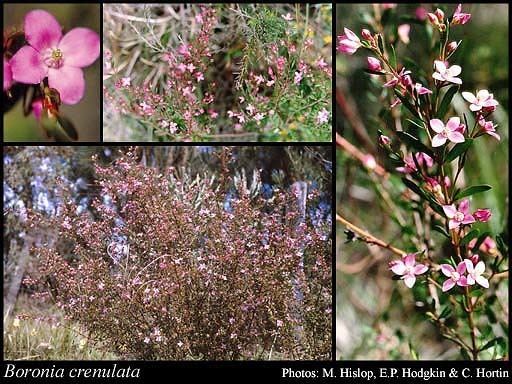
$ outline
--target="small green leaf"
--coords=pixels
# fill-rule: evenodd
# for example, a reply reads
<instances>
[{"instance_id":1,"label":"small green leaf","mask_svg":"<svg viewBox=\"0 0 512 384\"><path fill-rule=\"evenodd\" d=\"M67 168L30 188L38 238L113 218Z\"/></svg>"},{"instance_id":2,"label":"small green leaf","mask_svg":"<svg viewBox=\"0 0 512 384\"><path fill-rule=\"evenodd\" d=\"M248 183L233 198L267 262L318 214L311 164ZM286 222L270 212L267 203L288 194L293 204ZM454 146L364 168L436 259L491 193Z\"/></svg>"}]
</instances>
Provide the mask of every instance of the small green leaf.
<instances>
[{"instance_id":1,"label":"small green leaf","mask_svg":"<svg viewBox=\"0 0 512 384\"><path fill-rule=\"evenodd\" d=\"M476 290L472 290L469 295L472 297L479 297L483 295L484 293L485 292L481 289L474 289Z\"/></svg>"},{"instance_id":2,"label":"small green leaf","mask_svg":"<svg viewBox=\"0 0 512 384\"><path fill-rule=\"evenodd\" d=\"M160 40L161 44L163 47L167 47L171 34L170 31L166 31L162 36Z\"/></svg>"},{"instance_id":3,"label":"small green leaf","mask_svg":"<svg viewBox=\"0 0 512 384\"><path fill-rule=\"evenodd\" d=\"M381 53L384 54L384 46L383 39L381 34L378 34L378 46Z\"/></svg>"},{"instance_id":4,"label":"small green leaf","mask_svg":"<svg viewBox=\"0 0 512 384\"><path fill-rule=\"evenodd\" d=\"M482 185L478 185L469 187L461 191L455 195L454 200L458 200L465 197L490 190L492 188L490 185L484 184Z\"/></svg>"},{"instance_id":5,"label":"small green leaf","mask_svg":"<svg viewBox=\"0 0 512 384\"><path fill-rule=\"evenodd\" d=\"M464 360L472 360L471 356L469 354L466 350L467 349L461 348L460 347L460 352Z\"/></svg>"},{"instance_id":6,"label":"small green leaf","mask_svg":"<svg viewBox=\"0 0 512 384\"><path fill-rule=\"evenodd\" d=\"M460 245L466 246L471 240L479 235L479 229L475 229L471 231L461 240Z\"/></svg>"},{"instance_id":7,"label":"small green leaf","mask_svg":"<svg viewBox=\"0 0 512 384\"><path fill-rule=\"evenodd\" d=\"M445 228L439 225L434 225L432 229L442 234L447 238L450 239L450 235L448 233L445 229Z\"/></svg>"},{"instance_id":8,"label":"small green leaf","mask_svg":"<svg viewBox=\"0 0 512 384\"><path fill-rule=\"evenodd\" d=\"M405 185L411 190L420 196L424 198L425 194L418 185L417 185L412 181L404 177L403 176L402 180Z\"/></svg>"},{"instance_id":9,"label":"small green leaf","mask_svg":"<svg viewBox=\"0 0 512 384\"><path fill-rule=\"evenodd\" d=\"M413 360L419 360L419 357L417 352L413 346L411 341L408 342L411 355Z\"/></svg>"},{"instance_id":10,"label":"small green leaf","mask_svg":"<svg viewBox=\"0 0 512 384\"><path fill-rule=\"evenodd\" d=\"M502 255L504 255L508 254L507 249L508 251L508 247L506 246L506 242L502 235L501 234L497 236L496 237L496 241L498 249Z\"/></svg>"},{"instance_id":11,"label":"small green leaf","mask_svg":"<svg viewBox=\"0 0 512 384\"><path fill-rule=\"evenodd\" d=\"M452 86L446 93L443 99L442 100L436 115L439 119L443 120L450 105L452 99L457 92L459 88L459 86Z\"/></svg>"},{"instance_id":12,"label":"small green leaf","mask_svg":"<svg viewBox=\"0 0 512 384\"><path fill-rule=\"evenodd\" d=\"M468 150L471 145L472 145L473 139L468 138L463 142L456 145L453 148L448 154L445 159L445 163L448 163L452 161Z\"/></svg>"},{"instance_id":13,"label":"small green leaf","mask_svg":"<svg viewBox=\"0 0 512 384\"><path fill-rule=\"evenodd\" d=\"M410 147L421 152L427 153L430 157L434 157L432 150L429 148L418 139L410 134L406 132L400 131L395 132L402 142L406 144Z\"/></svg>"},{"instance_id":14,"label":"small green leaf","mask_svg":"<svg viewBox=\"0 0 512 384\"><path fill-rule=\"evenodd\" d=\"M395 94L397 98L401 101L403 106L407 108L411 113L413 116L418 117L418 113L414 107L407 98L402 95L397 91L395 89Z\"/></svg>"},{"instance_id":15,"label":"small green leaf","mask_svg":"<svg viewBox=\"0 0 512 384\"><path fill-rule=\"evenodd\" d=\"M425 129L425 127L420 123L419 123L416 121L412 119L406 119L407 122L409 122L420 129Z\"/></svg>"},{"instance_id":16,"label":"small green leaf","mask_svg":"<svg viewBox=\"0 0 512 384\"><path fill-rule=\"evenodd\" d=\"M505 342L504 338L501 336L493 339L482 346L479 350L480 352L490 348L494 346L502 343Z\"/></svg>"},{"instance_id":17,"label":"small green leaf","mask_svg":"<svg viewBox=\"0 0 512 384\"><path fill-rule=\"evenodd\" d=\"M391 52L390 57L390 63L393 68L396 68L396 63L397 65L396 58L396 53L393 45L391 43L390 45Z\"/></svg>"},{"instance_id":18,"label":"small green leaf","mask_svg":"<svg viewBox=\"0 0 512 384\"><path fill-rule=\"evenodd\" d=\"M63 129L67 136L68 136L73 140L78 140L78 133L75 128L73 123L66 117L60 114L57 118L61 128Z\"/></svg>"}]
</instances>

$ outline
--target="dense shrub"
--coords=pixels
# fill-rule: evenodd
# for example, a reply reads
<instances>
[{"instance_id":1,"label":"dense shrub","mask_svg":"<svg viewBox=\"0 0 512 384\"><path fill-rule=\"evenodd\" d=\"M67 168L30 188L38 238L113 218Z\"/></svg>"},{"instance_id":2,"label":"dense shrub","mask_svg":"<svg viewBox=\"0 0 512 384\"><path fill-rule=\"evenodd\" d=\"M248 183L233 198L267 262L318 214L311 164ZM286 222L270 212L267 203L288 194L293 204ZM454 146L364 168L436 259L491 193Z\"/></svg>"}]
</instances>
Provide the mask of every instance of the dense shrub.
<instances>
[{"instance_id":1,"label":"dense shrub","mask_svg":"<svg viewBox=\"0 0 512 384\"><path fill-rule=\"evenodd\" d=\"M71 244L69 252L48 248L37 249L41 264L39 280L50 287L50 293L69 318L82 324L92 339L106 343L116 353L132 358L155 359L328 358L330 354L331 300L330 243L320 231L301 218L294 193L276 190L266 199L245 184L238 183L235 196L229 191L232 184L230 176L189 178L171 167L162 173L136 162L133 152L106 166L96 165L98 193L91 210L77 214L76 205L70 201L57 216L44 224L59 231L59 240Z\"/></svg>"}]
</instances>

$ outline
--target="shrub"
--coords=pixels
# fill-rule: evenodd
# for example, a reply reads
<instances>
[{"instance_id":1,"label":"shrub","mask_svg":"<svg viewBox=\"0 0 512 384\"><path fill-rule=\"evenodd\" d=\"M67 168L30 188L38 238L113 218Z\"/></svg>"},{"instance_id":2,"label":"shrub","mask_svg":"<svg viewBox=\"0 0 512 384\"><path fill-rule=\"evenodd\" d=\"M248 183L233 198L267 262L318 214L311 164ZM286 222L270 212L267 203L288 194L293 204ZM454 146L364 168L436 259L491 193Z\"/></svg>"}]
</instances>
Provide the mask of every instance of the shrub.
<instances>
[{"instance_id":1,"label":"shrub","mask_svg":"<svg viewBox=\"0 0 512 384\"><path fill-rule=\"evenodd\" d=\"M107 166L96 165L98 195L92 204L92 210L77 214L76 205L71 201L63 207L62 213L44 224L59 231L59 239L73 245L71 253L49 247L36 250L41 263L39 281L51 282L50 293L69 318L81 324L90 334L90 339L103 342L119 355L143 359L237 359L273 357L318 359L330 356L330 308L331 302L330 243L310 224L302 219L293 193L277 190L267 200L245 184L237 183L235 198L231 197L229 176L187 178L171 167L162 173L136 162L134 153L130 152ZM33 223L40 225L44 222L31 215Z\"/></svg>"}]
</instances>

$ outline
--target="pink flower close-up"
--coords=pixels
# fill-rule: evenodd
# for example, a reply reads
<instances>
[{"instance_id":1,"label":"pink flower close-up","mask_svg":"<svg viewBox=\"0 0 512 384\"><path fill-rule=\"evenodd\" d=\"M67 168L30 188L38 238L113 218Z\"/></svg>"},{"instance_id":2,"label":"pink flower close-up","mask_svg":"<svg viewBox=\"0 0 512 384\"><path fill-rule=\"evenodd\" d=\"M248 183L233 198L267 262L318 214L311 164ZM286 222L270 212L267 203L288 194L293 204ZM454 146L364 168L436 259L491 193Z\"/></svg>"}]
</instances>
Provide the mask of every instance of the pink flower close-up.
<instances>
[{"instance_id":1,"label":"pink flower close-up","mask_svg":"<svg viewBox=\"0 0 512 384\"><path fill-rule=\"evenodd\" d=\"M471 14L467 13L462 13L462 4L459 4L456 9L453 16L451 23L453 25L463 25L467 23L471 18Z\"/></svg>"},{"instance_id":2,"label":"pink flower close-up","mask_svg":"<svg viewBox=\"0 0 512 384\"><path fill-rule=\"evenodd\" d=\"M404 167L398 167L395 169L399 172L408 174L417 171L417 168L411 154L404 157ZM415 156L417 161L420 166L426 165L427 169L428 168L432 167L434 163L433 159L428 155L422 152L415 153Z\"/></svg>"},{"instance_id":3,"label":"pink flower close-up","mask_svg":"<svg viewBox=\"0 0 512 384\"><path fill-rule=\"evenodd\" d=\"M483 108L495 107L500 104L494 99L493 94L488 92L488 90L478 90L475 96L472 92L462 92L462 95L465 100L471 103L469 109L474 112L479 111Z\"/></svg>"},{"instance_id":4,"label":"pink flower close-up","mask_svg":"<svg viewBox=\"0 0 512 384\"><path fill-rule=\"evenodd\" d=\"M446 142L448 140L454 143L460 143L465 141L463 134L459 132L460 128L460 117L451 117L445 125L442 121L438 119L434 119L430 120L430 126L433 131L437 133L432 139L432 147L438 147L444 145Z\"/></svg>"},{"instance_id":5,"label":"pink flower close-up","mask_svg":"<svg viewBox=\"0 0 512 384\"><path fill-rule=\"evenodd\" d=\"M441 271L445 276L449 278L444 282L442 287L442 291L445 292L451 289L456 285L463 287L468 285L466 276L463 275L466 271L466 262L460 262L456 268L448 264L441 264Z\"/></svg>"},{"instance_id":6,"label":"pink flower close-up","mask_svg":"<svg viewBox=\"0 0 512 384\"><path fill-rule=\"evenodd\" d=\"M453 229L457 228L461 225L471 224L475 222L475 218L469 213L469 199L465 199L460 202L458 209L454 204L442 206L444 212L449 219L449 229Z\"/></svg>"},{"instance_id":7,"label":"pink flower close-up","mask_svg":"<svg viewBox=\"0 0 512 384\"><path fill-rule=\"evenodd\" d=\"M50 88L54 88L59 92L61 100L64 104L77 104L82 98L85 91L85 81L82 68L89 66L96 61L100 53L100 42L99 35L91 29L85 28L74 28L62 37L62 29L57 20L48 12L41 10L34 10L26 14L24 21L24 27L25 37L29 45L21 48L11 59L11 66L14 81L27 84L37 84L47 77Z\"/></svg>"},{"instance_id":8,"label":"pink flower close-up","mask_svg":"<svg viewBox=\"0 0 512 384\"><path fill-rule=\"evenodd\" d=\"M459 65L454 65L450 66L445 62L439 60L435 60L434 64L436 72L433 73L432 77L437 80L443 82L444 81L456 84L462 84L462 80L456 76L459 76L462 70Z\"/></svg>"},{"instance_id":9,"label":"pink flower close-up","mask_svg":"<svg viewBox=\"0 0 512 384\"><path fill-rule=\"evenodd\" d=\"M432 91L425 87L420 83L416 83L414 87L419 95L430 94L432 94Z\"/></svg>"},{"instance_id":10,"label":"pink flower close-up","mask_svg":"<svg viewBox=\"0 0 512 384\"><path fill-rule=\"evenodd\" d=\"M405 284L408 288L412 288L416 281L416 276L427 272L428 268L426 265L420 263L416 264L415 254L408 254L403 256L401 260L396 260L389 263L390 270L397 275L402 276L401 279L403 279Z\"/></svg>"},{"instance_id":11,"label":"pink flower close-up","mask_svg":"<svg viewBox=\"0 0 512 384\"><path fill-rule=\"evenodd\" d=\"M338 44L337 48L338 52L350 55L354 54L361 45L360 40L357 35L348 28L344 28L345 35L338 36Z\"/></svg>"},{"instance_id":12,"label":"pink flower close-up","mask_svg":"<svg viewBox=\"0 0 512 384\"><path fill-rule=\"evenodd\" d=\"M11 66L10 62L4 57L3 62L3 89L4 91L8 90L11 86L13 82Z\"/></svg>"},{"instance_id":13,"label":"pink flower close-up","mask_svg":"<svg viewBox=\"0 0 512 384\"><path fill-rule=\"evenodd\" d=\"M403 25L399 25L397 31L399 38L405 45L409 44L410 40L409 35L411 27L410 24L401 24Z\"/></svg>"},{"instance_id":14,"label":"pink flower close-up","mask_svg":"<svg viewBox=\"0 0 512 384\"><path fill-rule=\"evenodd\" d=\"M500 135L496 133L496 129L497 125L494 125L492 121L486 121L482 116L478 121L479 126L480 125L481 129L484 134L487 134L495 138L499 141L501 140L501 139Z\"/></svg>"},{"instance_id":15,"label":"pink flower close-up","mask_svg":"<svg viewBox=\"0 0 512 384\"><path fill-rule=\"evenodd\" d=\"M497 250L497 246L495 241L489 236L487 236L479 247L478 250L485 253L490 254L495 254ZM468 248L473 249L475 246L477 241L476 237L469 242L468 247Z\"/></svg>"},{"instance_id":16,"label":"pink flower close-up","mask_svg":"<svg viewBox=\"0 0 512 384\"><path fill-rule=\"evenodd\" d=\"M474 267L472 260L466 259L464 261L466 265L467 277L467 285L473 285L476 283L485 288L489 288L489 284L488 280L481 275L485 272L485 265L483 261L479 261Z\"/></svg>"}]
</instances>

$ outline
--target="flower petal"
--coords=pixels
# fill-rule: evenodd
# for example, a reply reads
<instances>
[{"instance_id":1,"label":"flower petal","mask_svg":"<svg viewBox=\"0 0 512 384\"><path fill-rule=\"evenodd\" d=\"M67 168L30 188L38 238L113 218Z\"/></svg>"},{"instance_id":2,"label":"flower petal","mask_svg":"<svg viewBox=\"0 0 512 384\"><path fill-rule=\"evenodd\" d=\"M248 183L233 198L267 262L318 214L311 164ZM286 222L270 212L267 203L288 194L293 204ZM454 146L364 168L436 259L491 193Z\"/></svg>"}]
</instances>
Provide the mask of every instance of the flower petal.
<instances>
[{"instance_id":1,"label":"flower petal","mask_svg":"<svg viewBox=\"0 0 512 384\"><path fill-rule=\"evenodd\" d=\"M400 260L395 262L394 263L390 268L393 273L397 275L403 275L405 272L406 268L404 263Z\"/></svg>"},{"instance_id":2,"label":"flower petal","mask_svg":"<svg viewBox=\"0 0 512 384\"><path fill-rule=\"evenodd\" d=\"M466 265L466 269L470 274L473 273L474 269L473 262L469 259L465 259L464 262Z\"/></svg>"},{"instance_id":3,"label":"flower petal","mask_svg":"<svg viewBox=\"0 0 512 384\"><path fill-rule=\"evenodd\" d=\"M463 261L462 261L457 265L456 272L459 273L461 275L465 273L466 271L466 263Z\"/></svg>"},{"instance_id":4,"label":"flower petal","mask_svg":"<svg viewBox=\"0 0 512 384\"><path fill-rule=\"evenodd\" d=\"M443 205L442 207L445 214L448 218L453 218L457 212L457 210L453 204L451 205Z\"/></svg>"},{"instance_id":5,"label":"flower petal","mask_svg":"<svg viewBox=\"0 0 512 384\"><path fill-rule=\"evenodd\" d=\"M100 50L100 42L99 35L91 29L85 28L74 28L63 37L58 46L62 53L64 60L64 65L83 68L90 65L99 58Z\"/></svg>"},{"instance_id":6,"label":"flower petal","mask_svg":"<svg viewBox=\"0 0 512 384\"><path fill-rule=\"evenodd\" d=\"M459 65L454 65L449 68L449 73L451 77L455 77L459 75L461 73L462 69Z\"/></svg>"},{"instance_id":7,"label":"flower petal","mask_svg":"<svg viewBox=\"0 0 512 384\"><path fill-rule=\"evenodd\" d=\"M464 136L462 133L455 131L449 131L447 135L447 137L451 142L456 143L461 143L465 141Z\"/></svg>"},{"instance_id":8,"label":"flower petal","mask_svg":"<svg viewBox=\"0 0 512 384\"><path fill-rule=\"evenodd\" d=\"M489 283L487 279L486 280L483 276L479 276L476 278L476 282L480 285L485 288L489 288Z\"/></svg>"},{"instance_id":9,"label":"flower petal","mask_svg":"<svg viewBox=\"0 0 512 384\"><path fill-rule=\"evenodd\" d=\"M48 81L51 88L55 88L59 92L62 103L67 104L77 104L82 98L85 91L85 82L82 69L69 66L64 66L56 70L52 68L49 71Z\"/></svg>"},{"instance_id":10,"label":"flower petal","mask_svg":"<svg viewBox=\"0 0 512 384\"><path fill-rule=\"evenodd\" d=\"M473 285L475 284L475 280L472 275L467 275L466 278L466 285Z\"/></svg>"},{"instance_id":11,"label":"flower petal","mask_svg":"<svg viewBox=\"0 0 512 384\"><path fill-rule=\"evenodd\" d=\"M472 215L468 214L466 214L462 222L462 224L471 224L476 222L476 220Z\"/></svg>"},{"instance_id":12,"label":"flower petal","mask_svg":"<svg viewBox=\"0 0 512 384\"><path fill-rule=\"evenodd\" d=\"M435 60L437 61L434 61L434 65L436 69L436 71L441 72L439 73L444 73L446 70L446 66L444 62L439 60Z\"/></svg>"},{"instance_id":13,"label":"flower petal","mask_svg":"<svg viewBox=\"0 0 512 384\"><path fill-rule=\"evenodd\" d=\"M417 278L413 275L406 275L403 279L405 284L408 288L412 288L414 286L416 279Z\"/></svg>"},{"instance_id":14,"label":"flower petal","mask_svg":"<svg viewBox=\"0 0 512 384\"><path fill-rule=\"evenodd\" d=\"M488 99L490 95L488 91L489 90L484 89L483 90L479 90L476 95L476 97L480 100L484 100Z\"/></svg>"},{"instance_id":15,"label":"flower petal","mask_svg":"<svg viewBox=\"0 0 512 384\"><path fill-rule=\"evenodd\" d=\"M475 273L475 274L480 275L485 271L485 263L483 261L479 261L481 262L478 262L474 269Z\"/></svg>"},{"instance_id":16,"label":"flower petal","mask_svg":"<svg viewBox=\"0 0 512 384\"><path fill-rule=\"evenodd\" d=\"M449 222L449 227L450 231L452 229L458 228L460 225L460 223L452 219L450 219Z\"/></svg>"},{"instance_id":17,"label":"flower petal","mask_svg":"<svg viewBox=\"0 0 512 384\"><path fill-rule=\"evenodd\" d=\"M430 121L430 126L434 132L435 131L437 133L442 133L445 127L444 123L439 119L433 119L431 120Z\"/></svg>"},{"instance_id":18,"label":"flower petal","mask_svg":"<svg viewBox=\"0 0 512 384\"><path fill-rule=\"evenodd\" d=\"M436 134L432 139L432 147L438 147L444 145L446 142L447 138L443 136L440 134Z\"/></svg>"},{"instance_id":19,"label":"flower petal","mask_svg":"<svg viewBox=\"0 0 512 384\"><path fill-rule=\"evenodd\" d=\"M459 211L465 214L468 214L469 212L469 201L468 199L464 199L460 202L459 207Z\"/></svg>"},{"instance_id":20,"label":"flower petal","mask_svg":"<svg viewBox=\"0 0 512 384\"><path fill-rule=\"evenodd\" d=\"M419 275L424 273L427 272L428 268L426 265L422 264L417 264L414 268L414 273L415 275Z\"/></svg>"},{"instance_id":21,"label":"flower petal","mask_svg":"<svg viewBox=\"0 0 512 384\"><path fill-rule=\"evenodd\" d=\"M12 72L10 64L4 57L3 62L3 89L4 91L8 90L11 86L13 81L12 76Z\"/></svg>"},{"instance_id":22,"label":"flower petal","mask_svg":"<svg viewBox=\"0 0 512 384\"><path fill-rule=\"evenodd\" d=\"M47 76L47 66L42 61L40 54L32 46L24 46L16 52L16 54L11 58L10 62L13 79L21 83L30 84L38 84Z\"/></svg>"},{"instance_id":23,"label":"flower petal","mask_svg":"<svg viewBox=\"0 0 512 384\"><path fill-rule=\"evenodd\" d=\"M446 125L447 129L451 131L457 130L459 128L460 124L460 118L458 117L453 117L449 119Z\"/></svg>"},{"instance_id":24,"label":"flower petal","mask_svg":"<svg viewBox=\"0 0 512 384\"><path fill-rule=\"evenodd\" d=\"M473 94L469 92L462 92L462 95L465 100L473 104L476 104L478 102L477 99L474 94Z\"/></svg>"},{"instance_id":25,"label":"flower petal","mask_svg":"<svg viewBox=\"0 0 512 384\"><path fill-rule=\"evenodd\" d=\"M414 266L416 262L415 259L415 255L413 254L409 254L405 256L403 260L405 265L405 266L410 267Z\"/></svg>"},{"instance_id":26,"label":"flower petal","mask_svg":"<svg viewBox=\"0 0 512 384\"><path fill-rule=\"evenodd\" d=\"M468 281L469 277L463 276L461 276L457 281L457 285L464 287L470 285L472 285L468 283Z\"/></svg>"},{"instance_id":27,"label":"flower petal","mask_svg":"<svg viewBox=\"0 0 512 384\"><path fill-rule=\"evenodd\" d=\"M474 112L477 111L481 110L482 106L477 104L470 104L469 109Z\"/></svg>"},{"instance_id":28,"label":"flower petal","mask_svg":"<svg viewBox=\"0 0 512 384\"><path fill-rule=\"evenodd\" d=\"M358 43L360 42L360 40L356 34L354 32L347 28L344 28L344 31L347 37L351 40Z\"/></svg>"},{"instance_id":29,"label":"flower petal","mask_svg":"<svg viewBox=\"0 0 512 384\"><path fill-rule=\"evenodd\" d=\"M445 276L450 277L451 277L451 275L455 270L451 265L447 264L442 264L441 267L441 271Z\"/></svg>"},{"instance_id":30,"label":"flower petal","mask_svg":"<svg viewBox=\"0 0 512 384\"><path fill-rule=\"evenodd\" d=\"M34 10L27 13L24 20L24 29L25 37L28 43L37 50L41 51L47 48L56 47L62 36L62 29L55 17L48 12L43 10Z\"/></svg>"},{"instance_id":31,"label":"flower petal","mask_svg":"<svg viewBox=\"0 0 512 384\"><path fill-rule=\"evenodd\" d=\"M442 291L445 292L449 290L455 286L455 282L451 279L449 279L444 282L442 287Z\"/></svg>"}]
</instances>

